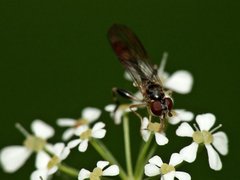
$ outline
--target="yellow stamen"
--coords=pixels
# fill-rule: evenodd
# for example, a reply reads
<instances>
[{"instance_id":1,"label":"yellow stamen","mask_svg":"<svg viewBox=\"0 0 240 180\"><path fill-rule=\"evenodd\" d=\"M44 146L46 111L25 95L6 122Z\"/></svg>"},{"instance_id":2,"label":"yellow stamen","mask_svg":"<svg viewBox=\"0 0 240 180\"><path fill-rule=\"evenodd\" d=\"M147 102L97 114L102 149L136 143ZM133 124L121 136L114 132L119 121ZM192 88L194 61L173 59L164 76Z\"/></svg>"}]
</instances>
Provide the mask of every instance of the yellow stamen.
<instances>
[{"instance_id":1,"label":"yellow stamen","mask_svg":"<svg viewBox=\"0 0 240 180\"><path fill-rule=\"evenodd\" d=\"M161 129L161 124L156 122L152 123L150 122L147 128L148 128L149 131L155 132L159 132Z\"/></svg>"},{"instance_id":2,"label":"yellow stamen","mask_svg":"<svg viewBox=\"0 0 240 180\"><path fill-rule=\"evenodd\" d=\"M48 161L47 168L50 169L59 164L60 160L59 157L55 156L53 156L49 162Z\"/></svg>"},{"instance_id":3,"label":"yellow stamen","mask_svg":"<svg viewBox=\"0 0 240 180\"><path fill-rule=\"evenodd\" d=\"M34 152L38 152L42 150L43 150L44 146L45 148L46 142L44 139L34 136L30 135L31 136L28 136L24 142L23 141L24 146L31 150L36 151Z\"/></svg>"},{"instance_id":4,"label":"yellow stamen","mask_svg":"<svg viewBox=\"0 0 240 180\"><path fill-rule=\"evenodd\" d=\"M100 176L101 177L103 172L101 171L103 170L97 167L96 168L95 167L93 171L90 175L90 180L100 180Z\"/></svg>"},{"instance_id":5,"label":"yellow stamen","mask_svg":"<svg viewBox=\"0 0 240 180\"><path fill-rule=\"evenodd\" d=\"M163 163L161 167L161 174L163 174L163 175L168 173L172 171L176 171L175 170L174 166L166 164L167 163Z\"/></svg>"},{"instance_id":6,"label":"yellow stamen","mask_svg":"<svg viewBox=\"0 0 240 180\"><path fill-rule=\"evenodd\" d=\"M89 129L87 130L80 135L80 139L85 140L85 139L89 139L91 137L92 133L91 129Z\"/></svg>"},{"instance_id":7,"label":"yellow stamen","mask_svg":"<svg viewBox=\"0 0 240 180\"><path fill-rule=\"evenodd\" d=\"M202 131L195 131L193 134L193 141L199 144L203 143L206 144L211 144L213 142L213 138L212 134L208 131L204 131L206 130Z\"/></svg>"},{"instance_id":8,"label":"yellow stamen","mask_svg":"<svg viewBox=\"0 0 240 180\"><path fill-rule=\"evenodd\" d=\"M83 118L81 118L77 120L75 125L73 126L76 127L77 127L88 124L88 120Z\"/></svg>"}]
</instances>

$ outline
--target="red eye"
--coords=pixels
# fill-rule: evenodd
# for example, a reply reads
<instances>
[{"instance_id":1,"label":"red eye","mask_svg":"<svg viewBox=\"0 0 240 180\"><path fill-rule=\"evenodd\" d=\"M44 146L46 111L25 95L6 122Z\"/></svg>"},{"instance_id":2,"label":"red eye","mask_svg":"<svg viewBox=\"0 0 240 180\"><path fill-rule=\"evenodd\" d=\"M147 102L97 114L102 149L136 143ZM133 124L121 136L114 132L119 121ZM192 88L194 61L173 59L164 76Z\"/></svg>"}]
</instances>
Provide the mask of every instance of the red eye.
<instances>
[{"instance_id":1,"label":"red eye","mask_svg":"<svg viewBox=\"0 0 240 180\"><path fill-rule=\"evenodd\" d=\"M164 99L165 103L165 104L168 108L168 110L171 110L173 107L173 102L171 98L166 98Z\"/></svg>"},{"instance_id":2,"label":"red eye","mask_svg":"<svg viewBox=\"0 0 240 180\"><path fill-rule=\"evenodd\" d=\"M162 105L160 101L153 101L150 105L151 110L153 114L157 116L161 116L162 114L162 109L163 111Z\"/></svg>"}]
</instances>

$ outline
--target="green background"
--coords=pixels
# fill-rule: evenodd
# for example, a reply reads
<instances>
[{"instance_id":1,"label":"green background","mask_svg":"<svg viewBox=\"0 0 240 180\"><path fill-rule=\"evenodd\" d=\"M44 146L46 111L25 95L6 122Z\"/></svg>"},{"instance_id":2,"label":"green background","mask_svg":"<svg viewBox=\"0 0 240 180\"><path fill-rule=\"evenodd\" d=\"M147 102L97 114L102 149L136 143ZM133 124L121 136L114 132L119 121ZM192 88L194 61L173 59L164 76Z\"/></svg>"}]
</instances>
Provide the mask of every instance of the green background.
<instances>
[{"instance_id":1,"label":"green background","mask_svg":"<svg viewBox=\"0 0 240 180\"><path fill-rule=\"evenodd\" d=\"M164 51L169 52L169 59L167 65L167 71L171 73L180 69L186 69L192 72L194 79L194 86L192 92L187 95L181 95L175 94L175 107L185 108L196 113L213 112L217 117L217 123L223 123L222 130L228 134L230 152L228 156L222 157L223 165L222 171L216 172L209 168L206 151L199 155L195 163L183 165L180 169L190 173L193 180L202 179L240 179L238 171L240 161L239 150L239 130L240 126L239 111L239 55L240 49L239 32L239 3L235 1L211 0L213 1L202 0L162 1L164 0L148 1L139 0L131 1L107 0L97 1L90 0L66 1L62 0L45 2L38 0L33 1L1 0L0 5L0 119L0 148L10 145L21 144L24 138L14 127L15 122L19 122L28 129L33 119L39 118L55 126L56 119L62 117L79 118L82 107L93 106L103 109L105 105L111 103L111 87L116 86L136 91L123 77L123 69L110 48L106 36L107 29L114 23L122 23L132 28L141 39L153 62L158 64ZM101 119L107 123L107 136L103 141L107 144L123 165L124 163L124 152L121 126L115 127L107 112L103 112ZM79 169L83 167L92 169L100 158L90 146L88 153L82 154L74 150L67 162ZM168 134L170 141L169 145L159 150L158 154L167 162L171 153L177 152L191 141L183 138L177 138L174 133L176 127L173 127ZM33 155L23 168L13 174L6 174L0 169L0 179L27 179L34 168L34 157ZM139 131L139 124L135 117L131 115L131 139L134 144L133 153L135 159L140 140ZM50 142L60 141L60 136L63 130L59 128L55 137ZM53 179L62 179L57 176Z\"/></svg>"}]
</instances>

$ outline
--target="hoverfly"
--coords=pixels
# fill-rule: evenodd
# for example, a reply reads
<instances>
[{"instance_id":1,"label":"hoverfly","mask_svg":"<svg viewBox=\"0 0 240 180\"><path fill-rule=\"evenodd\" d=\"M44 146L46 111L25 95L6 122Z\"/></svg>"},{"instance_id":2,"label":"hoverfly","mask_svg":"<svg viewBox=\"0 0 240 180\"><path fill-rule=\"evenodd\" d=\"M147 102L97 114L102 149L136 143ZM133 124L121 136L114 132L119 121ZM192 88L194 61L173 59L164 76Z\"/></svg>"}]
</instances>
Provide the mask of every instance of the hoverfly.
<instances>
[{"instance_id":1,"label":"hoverfly","mask_svg":"<svg viewBox=\"0 0 240 180\"><path fill-rule=\"evenodd\" d=\"M108 31L108 37L111 45L116 55L126 70L130 75L134 81L134 85L138 88L143 96L143 99L138 99L131 93L123 89L113 88L113 94L115 100L118 106L119 103L116 97L118 95L135 101L139 101L139 104L134 104L130 105L130 109L134 107L144 106L148 108L153 116L160 117L161 123L166 116L172 116L171 111L173 107L173 101L170 97L166 96L166 92L163 87L162 83L157 74L157 69L151 64L148 56L142 44L135 34L128 28L123 25L114 24Z\"/></svg>"}]
</instances>

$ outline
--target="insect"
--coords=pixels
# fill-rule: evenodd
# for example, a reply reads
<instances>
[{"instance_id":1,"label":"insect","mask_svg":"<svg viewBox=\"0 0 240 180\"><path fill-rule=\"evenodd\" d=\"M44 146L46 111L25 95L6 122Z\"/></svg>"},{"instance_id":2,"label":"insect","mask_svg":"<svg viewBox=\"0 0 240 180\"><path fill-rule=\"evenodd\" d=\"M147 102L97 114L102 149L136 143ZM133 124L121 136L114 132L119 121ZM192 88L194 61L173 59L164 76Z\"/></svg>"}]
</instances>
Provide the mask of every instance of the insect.
<instances>
[{"instance_id":1,"label":"insect","mask_svg":"<svg viewBox=\"0 0 240 180\"><path fill-rule=\"evenodd\" d=\"M161 123L166 116L172 116L171 111L173 107L173 100L168 96L166 96L166 92L163 87L162 83L157 74L157 68L153 66L150 62L149 58L142 44L135 34L128 28L123 25L114 24L110 28L108 32L108 37L111 45L116 55L128 73L129 73L133 80L135 85L139 90L143 96L143 99L139 99L132 94L128 91L116 87L112 89L115 102L119 105L119 102L117 98L117 95L139 102L138 104L132 104L129 108L131 109L135 107L145 106L151 111L151 115L159 117L161 121Z\"/></svg>"}]
</instances>

